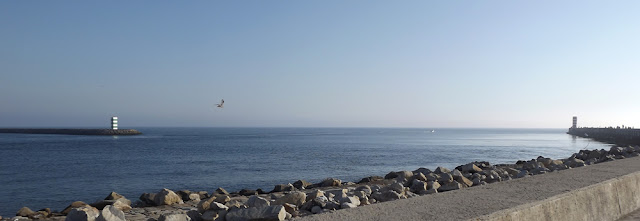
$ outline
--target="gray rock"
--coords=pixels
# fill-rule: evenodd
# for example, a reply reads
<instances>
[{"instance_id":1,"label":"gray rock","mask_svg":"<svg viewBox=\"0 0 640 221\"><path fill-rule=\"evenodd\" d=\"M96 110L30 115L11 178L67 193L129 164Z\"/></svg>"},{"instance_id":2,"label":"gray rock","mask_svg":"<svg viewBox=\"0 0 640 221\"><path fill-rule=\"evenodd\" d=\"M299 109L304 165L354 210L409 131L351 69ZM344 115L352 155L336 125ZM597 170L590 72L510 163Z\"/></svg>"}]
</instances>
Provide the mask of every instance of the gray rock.
<instances>
[{"instance_id":1,"label":"gray rock","mask_svg":"<svg viewBox=\"0 0 640 221\"><path fill-rule=\"evenodd\" d=\"M99 216L94 220L99 221L126 221L124 212L113 206L109 205L108 205L104 207L102 211L100 211ZM118 198L121 199L123 198Z\"/></svg>"},{"instance_id":2,"label":"gray rock","mask_svg":"<svg viewBox=\"0 0 640 221\"><path fill-rule=\"evenodd\" d=\"M434 173L428 173L430 174L425 174L425 175L427 179L427 181L436 181L441 177Z\"/></svg>"},{"instance_id":3,"label":"gray rock","mask_svg":"<svg viewBox=\"0 0 640 221\"><path fill-rule=\"evenodd\" d=\"M328 178L324 180L318 185L321 187L337 186L341 186L341 180L333 178Z\"/></svg>"},{"instance_id":4,"label":"gray rock","mask_svg":"<svg viewBox=\"0 0 640 221\"><path fill-rule=\"evenodd\" d=\"M192 210L194 209L187 211L186 215L193 221L202 221L202 215L196 210Z\"/></svg>"},{"instance_id":5,"label":"gray rock","mask_svg":"<svg viewBox=\"0 0 640 221\"><path fill-rule=\"evenodd\" d=\"M304 180L299 180L295 182L294 181L293 186L297 189L306 189L307 187L312 185L311 183Z\"/></svg>"},{"instance_id":6,"label":"gray rock","mask_svg":"<svg viewBox=\"0 0 640 221\"><path fill-rule=\"evenodd\" d=\"M281 205L285 203L289 203L297 206L301 206L306 200L306 194L303 192L298 191L294 191L287 194L283 197L276 200L274 204Z\"/></svg>"},{"instance_id":7,"label":"gray rock","mask_svg":"<svg viewBox=\"0 0 640 221\"><path fill-rule=\"evenodd\" d=\"M418 173L427 174L434 172L426 168L422 168L421 166L421 168L414 170L413 173L416 174Z\"/></svg>"},{"instance_id":8,"label":"gray rock","mask_svg":"<svg viewBox=\"0 0 640 221\"><path fill-rule=\"evenodd\" d=\"M324 191L318 190L316 190L312 192L307 195L306 201L309 201L321 196L323 196L324 198L325 194L324 196Z\"/></svg>"},{"instance_id":9,"label":"gray rock","mask_svg":"<svg viewBox=\"0 0 640 221\"><path fill-rule=\"evenodd\" d=\"M442 185L439 189L438 187L438 192L443 192L448 191L455 190L463 188L463 185L455 181L453 181L453 182Z\"/></svg>"},{"instance_id":10,"label":"gray rock","mask_svg":"<svg viewBox=\"0 0 640 221\"><path fill-rule=\"evenodd\" d=\"M342 198L347 197L348 189L333 189L331 190L327 190L326 189L325 194L329 195L333 195L333 198L337 199L335 200L340 200Z\"/></svg>"},{"instance_id":11,"label":"gray rock","mask_svg":"<svg viewBox=\"0 0 640 221\"><path fill-rule=\"evenodd\" d=\"M389 189L394 191L402 195L404 192L404 186L402 184L398 183L394 183L390 185L389 184Z\"/></svg>"},{"instance_id":12,"label":"gray rock","mask_svg":"<svg viewBox=\"0 0 640 221\"><path fill-rule=\"evenodd\" d=\"M229 192L224 189L220 187L220 188L217 189L213 192L215 193L225 195L229 195Z\"/></svg>"},{"instance_id":13,"label":"gray rock","mask_svg":"<svg viewBox=\"0 0 640 221\"><path fill-rule=\"evenodd\" d=\"M372 191L371 187L367 185L362 185L364 186L360 186L355 189L355 191L362 191L366 193L368 195L369 195L373 192Z\"/></svg>"},{"instance_id":14,"label":"gray rock","mask_svg":"<svg viewBox=\"0 0 640 221\"><path fill-rule=\"evenodd\" d=\"M322 208L319 206L316 206L312 207L311 211L313 214L317 214L322 212Z\"/></svg>"},{"instance_id":15,"label":"gray rock","mask_svg":"<svg viewBox=\"0 0 640 221\"><path fill-rule=\"evenodd\" d=\"M64 209L63 210L61 213L63 215L67 215L73 208L77 208L89 205L84 202L80 201L76 201L72 203Z\"/></svg>"},{"instance_id":16,"label":"gray rock","mask_svg":"<svg viewBox=\"0 0 640 221\"><path fill-rule=\"evenodd\" d=\"M254 207L243 209L239 209L233 210L228 212L225 217L226 221L247 221L251 220L272 221L280 221L284 220L286 216L286 212L283 206L279 205L274 206L264 207Z\"/></svg>"},{"instance_id":17,"label":"gray rock","mask_svg":"<svg viewBox=\"0 0 640 221\"><path fill-rule=\"evenodd\" d=\"M584 161L579 159L573 158L574 157L570 158L566 161L565 160L564 164L572 168L579 167L581 167L585 165Z\"/></svg>"},{"instance_id":18,"label":"gray rock","mask_svg":"<svg viewBox=\"0 0 640 221\"><path fill-rule=\"evenodd\" d=\"M25 207L23 207L16 212L16 216L28 217L29 216L35 213L35 212L30 209L31 208Z\"/></svg>"},{"instance_id":19,"label":"gray rock","mask_svg":"<svg viewBox=\"0 0 640 221\"><path fill-rule=\"evenodd\" d=\"M439 189L441 186L441 184L435 181L428 181L427 184L428 191L430 189Z\"/></svg>"},{"instance_id":20,"label":"gray rock","mask_svg":"<svg viewBox=\"0 0 640 221\"><path fill-rule=\"evenodd\" d=\"M463 187L469 187L473 186L473 182L465 177L463 176L458 176L454 177L454 180L463 185Z\"/></svg>"},{"instance_id":21,"label":"gray rock","mask_svg":"<svg viewBox=\"0 0 640 221\"><path fill-rule=\"evenodd\" d=\"M433 172L437 174L449 173L452 171L444 167L437 167L435 171Z\"/></svg>"},{"instance_id":22,"label":"gray rock","mask_svg":"<svg viewBox=\"0 0 640 221\"><path fill-rule=\"evenodd\" d=\"M209 211L205 211L201 216L201 219L204 221L213 221L219 218L219 216L218 211L211 210L207 210Z\"/></svg>"},{"instance_id":23,"label":"gray rock","mask_svg":"<svg viewBox=\"0 0 640 221\"><path fill-rule=\"evenodd\" d=\"M159 217L158 221L191 221L191 218L186 214L178 213L175 213L171 214L163 214Z\"/></svg>"},{"instance_id":24,"label":"gray rock","mask_svg":"<svg viewBox=\"0 0 640 221\"><path fill-rule=\"evenodd\" d=\"M256 195L250 197L249 198L246 204L249 207L266 207L270 206L270 204L269 200L266 199L258 196Z\"/></svg>"},{"instance_id":25,"label":"gray rock","mask_svg":"<svg viewBox=\"0 0 640 221\"><path fill-rule=\"evenodd\" d=\"M448 173L442 173L441 175L440 173L440 178L438 180L439 183L444 184L449 183L454 181L452 180L454 180L452 175Z\"/></svg>"},{"instance_id":26,"label":"gray rock","mask_svg":"<svg viewBox=\"0 0 640 221\"><path fill-rule=\"evenodd\" d=\"M470 173L475 173L480 172L483 170L481 169L473 163L469 163L460 167L459 169L461 172Z\"/></svg>"},{"instance_id":27,"label":"gray rock","mask_svg":"<svg viewBox=\"0 0 640 221\"><path fill-rule=\"evenodd\" d=\"M378 201L382 202L394 200L401 199L402 195L392 190L388 190L390 191L380 192L376 192L371 195L372 198Z\"/></svg>"},{"instance_id":28,"label":"gray rock","mask_svg":"<svg viewBox=\"0 0 640 221\"><path fill-rule=\"evenodd\" d=\"M99 210L93 207L86 205L88 206L84 206L72 209L70 211L67 215L65 221L95 221L96 219L99 215Z\"/></svg>"},{"instance_id":29,"label":"gray rock","mask_svg":"<svg viewBox=\"0 0 640 221\"><path fill-rule=\"evenodd\" d=\"M416 193L420 193L422 191L426 191L428 189L428 185L424 181L418 180L414 180L410 188L412 192Z\"/></svg>"},{"instance_id":30,"label":"gray rock","mask_svg":"<svg viewBox=\"0 0 640 221\"><path fill-rule=\"evenodd\" d=\"M362 183L366 183L376 181L382 180L385 178L378 176L369 176L371 177L366 177L361 179L358 183L358 184Z\"/></svg>"},{"instance_id":31,"label":"gray rock","mask_svg":"<svg viewBox=\"0 0 640 221\"><path fill-rule=\"evenodd\" d=\"M218 195L216 196L214 201L219 203L224 204L230 201L232 199L228 196L230 195Z\"/></svg>"},{"instance_id":32,"label":"gray rock","mask_svg":"<svg viewBox=\"0 0 640 221\"><path fill-rule=\"evenodd\" d=\"M343 198L339 201L341 205L345 203L348 203L354 205L354 207L356 207L360 205L360 199L356 196L351 196L349 197L345 197Z\"/></svg>"},{"instance_id":33,"label":"gray rock","mask_svg":"<svg viewBox=\"0 0 640 221\"><path fill-rule=\"evenodd\" d=\"M174 192L168 189L164 188L154 196L154 201L156 205L164 205L181 204L183 203L182 199Z\"/></svg>"},{"instance_id":34,"label":"gray rock","mask_svg":"<svg viewBox=\"0 0 640 221\"><path fill-rule=\"evenodd\" d=\"M270 192L279 192L288 191L292 191L296 189L293 185L289 183L290 184L281 184L275 185L274 189Z\"/></svg>"},{"instance_id":35,"label":"gray rock","mask_svg":"<svg viewBox=\"0 0 640 221\"><path fill-rule=\"evenodd\" d=\"M356 208L357 206L351 203L342 203L341 206L342 209L352 208Z\"/></svg>"},{"instance_id":36,"label":"gray rock","mask_svg":"<svg viewBox=\"0 0 640 221\"><path fill-rule=\"evenodd\" d=\"M422 173L416 173L412 178L413 180L417 180L424 181L424 182L428 181L426 176Z\"/></svg>"}]
</instances>

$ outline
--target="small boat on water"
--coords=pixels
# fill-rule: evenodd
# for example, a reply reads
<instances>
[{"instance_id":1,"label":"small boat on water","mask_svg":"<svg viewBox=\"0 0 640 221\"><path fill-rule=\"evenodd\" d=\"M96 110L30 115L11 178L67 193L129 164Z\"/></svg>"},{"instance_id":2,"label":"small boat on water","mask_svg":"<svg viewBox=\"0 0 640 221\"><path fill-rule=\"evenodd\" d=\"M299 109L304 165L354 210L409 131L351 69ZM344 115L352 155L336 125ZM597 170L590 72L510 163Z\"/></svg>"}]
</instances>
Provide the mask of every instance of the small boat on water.
<instances>
[{"instance_id":1,"label":"small boat on water","mask_svg":"<svg viewBox=\"0 0 640 221\"><path fill-rule=\"evenodd\" d=\"M431 130L431 133L434 133L435 131L436 130Z\"/></svg>"}]
</instances>

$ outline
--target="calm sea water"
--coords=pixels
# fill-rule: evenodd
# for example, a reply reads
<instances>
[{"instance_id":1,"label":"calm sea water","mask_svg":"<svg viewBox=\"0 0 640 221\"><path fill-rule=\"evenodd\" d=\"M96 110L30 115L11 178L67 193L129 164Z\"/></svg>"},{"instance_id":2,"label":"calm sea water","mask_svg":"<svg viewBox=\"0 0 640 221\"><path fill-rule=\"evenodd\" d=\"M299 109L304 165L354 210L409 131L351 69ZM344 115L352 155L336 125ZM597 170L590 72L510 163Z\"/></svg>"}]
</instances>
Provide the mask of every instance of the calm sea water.
<instances>
[{"instance_id":1,"label":"calm sea water","mask_svg":"<svg viewBox=\"0 0 640 221\"><path fill-rule=\"evenodd\" d=\"M607 144L590 141L565 134L566 129L438 129L433 133L428 129L322 128L138 128L145 134L137 136L84 136L60 135L0 134L0 215L12 217L21 206L27 206L34 210L49 207L53 210L61 210L73 201L80 200L90 203L104 198L113 190L135 201L143 192L157 192L160 188L214 191L218 186L233 191L245 188L271 190L275 184L294 182L299 178L314 182L329 177L334 177L349 181L357 181L361 178L373 175L383 176L390 171L413 170L422 167L433 169L438 166L452 167L474 161L488 161L493 164L514 162L520 159L530 159L540 156L555 158L565 158L583 148L593 149L610 148Z\"/></svg>"}]
</instances>

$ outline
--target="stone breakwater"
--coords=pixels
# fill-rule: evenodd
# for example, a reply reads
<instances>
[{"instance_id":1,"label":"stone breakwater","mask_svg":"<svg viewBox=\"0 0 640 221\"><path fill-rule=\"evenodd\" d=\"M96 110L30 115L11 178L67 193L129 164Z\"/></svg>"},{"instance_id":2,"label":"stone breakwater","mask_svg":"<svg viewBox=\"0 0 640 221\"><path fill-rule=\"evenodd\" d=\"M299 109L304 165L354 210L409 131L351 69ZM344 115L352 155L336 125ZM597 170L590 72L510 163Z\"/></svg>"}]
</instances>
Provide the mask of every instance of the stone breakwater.
<instances>
[{"instance_id":1,"label":"stone breakwater","mask_svg":"<svg viewBox=\"0 0 640 221\"><path fill-rule=\"evenodd\" d=\"M108 129L31 129L9 128L3 128L5 129L0 129L0 133L12 133L35 134L53 134L76 135L138 135L143 133L134 129L120 129L116 130Z\"/></svg>"},{"instance_id":2,"label":"stone breakwater","mask_svg":"<svg viewBox=\"0 0 640 221\"><path fill-rule=\"evenodd\" d=\"M19 210L14 218L4 218L3 220L141 220L225 220L229 221L244 220L282 220L379 203L468 188L529 176L537 175L631 157L640 155L640 146L614 147L607 150L582 150L568 158L556 160L542 157L513 164L492 165L487 162L474 162L459 166L452 170L441 167L434 169L420 168L413 171L396 171L388 173L384 177L376 176L366 177L357 182L346 182L333 178L329 178L314 184L301 180L292 183L276 185L271 191L245 189L230 193L222 188L218 188L211 192L182 190L178 191L163 189L155 193L144 193L134 202L117 193L112 192L105 198L89 204L77 200L59 212L46 208L35 211L25 207Z\"/></svg>"}]
</instances>

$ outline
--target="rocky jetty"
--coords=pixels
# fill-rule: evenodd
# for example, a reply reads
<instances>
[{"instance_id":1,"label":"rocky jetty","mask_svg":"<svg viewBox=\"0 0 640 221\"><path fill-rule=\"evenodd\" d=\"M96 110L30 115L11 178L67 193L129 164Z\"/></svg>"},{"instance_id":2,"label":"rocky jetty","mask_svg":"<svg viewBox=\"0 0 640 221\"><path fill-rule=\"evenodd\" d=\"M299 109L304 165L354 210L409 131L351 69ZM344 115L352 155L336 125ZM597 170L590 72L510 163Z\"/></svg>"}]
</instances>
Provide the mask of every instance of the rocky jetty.
<instances>
[{"instance_id":1,"label":"rocky jetty","mask_svg":"<svg viewBox=\"0 0 640 221\"><path fill-rule=\"evenodd\" d=\"M0 218L2 220L83 220L118 221L122 220L145 221L151 220L164 221L173 220L187 221L191 220L208 221L281 220L379 203L467 188L563 170L632 157L640 156L640 146L615 146L607 150L582 150L565 159L552 159L539 156L535 159L518 161L514 164L492 165L488 162L472 162L452 169L441 167L432 170L423 167L412 171L391 171L383 177L377 176L363 178L358 183L348 182L333 178L328 178L316 183L299 180L292 183L275 185L273 190L269 192L261 190L244 190L230 193L222 188L218 188L210 193L206 191L173 190L163 189L153 193L143 193L134 204L124 196L113 192L103 199L91 204L78 201L72 203L60 212L52 211L48 208L35 211L25 207L16 212L16 216L11 218Z\"/></svg>"},{"instance_id":2,"label":"rocky jetty","mask_svg":"<svg viewBox=\"0 0 640 221\"><path fill-rule=\"evenodd\" d=\"M53 134L76 135L138 135L143 133L134 129L120 129L116 130L110 129L41 129L7 128L0 128L0 133L12 133L35 134Z\"/></svg>"}]
</instances>

